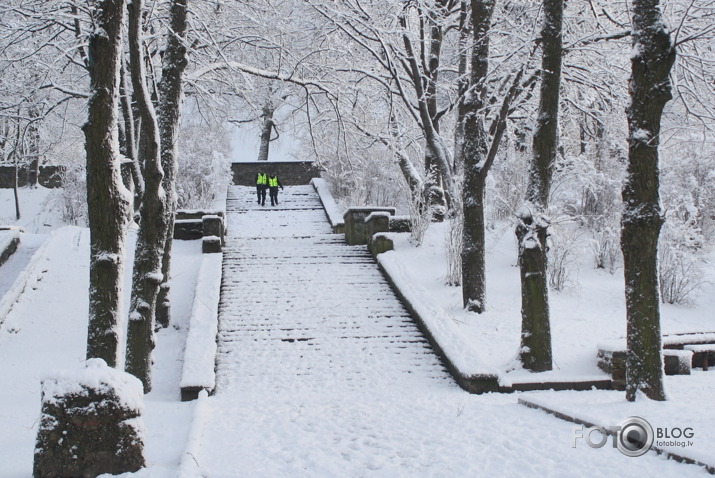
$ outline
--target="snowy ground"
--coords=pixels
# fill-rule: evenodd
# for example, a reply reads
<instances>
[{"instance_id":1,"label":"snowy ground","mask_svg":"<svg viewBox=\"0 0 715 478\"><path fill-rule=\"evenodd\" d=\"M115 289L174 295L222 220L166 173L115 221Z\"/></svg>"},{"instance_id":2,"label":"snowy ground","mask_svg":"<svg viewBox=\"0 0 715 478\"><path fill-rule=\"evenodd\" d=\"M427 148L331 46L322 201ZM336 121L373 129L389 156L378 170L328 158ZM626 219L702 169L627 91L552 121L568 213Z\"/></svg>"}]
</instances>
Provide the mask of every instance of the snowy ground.
<instances>
[{"instance_id":1,"label":"snowy ground","mask_svg":"<svg viewBox=\"0 0 715 478\"><path fill-rule=\"evenodd\" d=\"M513 230L506 225L488 232L487 261L487 311L479 316L462 310L461 288L444 286L447 270L444 252L446 224L437 224L428 229L424 245L417 248L410 245L408 234L395 235L395 250L385 254L383 260L398 264L413 286L418 287L425 303L437 304L470 344L476 347L486 367L502 371L514 369L501 379L506 386L509 381L529 380L529 373L521 369L516 361L521 327L519 270L516 264L516 246ZM590 253L586 247L576 252L577 259L574 272L578 282L568 285L563 292L550 292L551 323L555 371L539 374L542 378L563 380L604 374L597 367L595 359L599 343L609 343L625 337L625 296L623 290L623 272L619 269L613 274L590 267ZM690 332L715 332L715 260L705 266L707 279L695 299L695 304L689 307L661 304L662 334Z\"/></svg>"},{"instance_id":2,"label":"snowy ground","mask_svg":"<svg viewBox=\"0 0 715 478\"><path fill-rule=\"evenodd\" d=\"M694 371L692 376L666 377L670 400L661 404L643 400L627 404L621 392L544 392L521 394L472 396L454 386L411 387L395 390L363 391L344 396L330 389L269 396L247 391L239 397L206 398L185 404L178 400L183 345L200 258L200 241L176 241L172 291L174 326L160 332L155 353L154 390L145 397L146 450L149 467L130 476L142 478L193 478L196 465L204 465L204 477L305 477L419 476L452 477L475 476L706 476L704 468L669 461L652 453L630 459L609 445L597 450L578 440L574 448L574 425L517 403L520 396L582 416L604 426L615 425L628 416L642 416L656 427L693 428L693 446L683 451L700 460L714 461L715 417L709 404L715 391L715 371ZM0 331L0 478L29 478L40 407L40 380L55 370L79 367L84 357L86 334L88 234L85 229L70 227L56 231L39 251L22 297L9 313ZM392 254L428 293L424 300L438 302L490 365L501 369L513 359L518 343L518 278L510 232L490 233L488 311L483 317L463 313L458 304L458 291L442 286L446 268L439 252L445 233L434 227L422 248L414 249L404 240ZM625 328L621 271L614 275L590 270L585 258L579 277L580 286L552 296L555 375L595 373L596 344L622 336ZM691 308L663 307L663 331L715 330L715 287L711 282ZM204 423L214 423L212 431L231 430L223 442L212 450L210 463L197 463L190 453L201 440ZM222 460L237 461L240 468L222 469ZM5 197L0 195L0 216L7 218ZM3 266L0 275L11 273Z\"/></svg>"}]
</instances>

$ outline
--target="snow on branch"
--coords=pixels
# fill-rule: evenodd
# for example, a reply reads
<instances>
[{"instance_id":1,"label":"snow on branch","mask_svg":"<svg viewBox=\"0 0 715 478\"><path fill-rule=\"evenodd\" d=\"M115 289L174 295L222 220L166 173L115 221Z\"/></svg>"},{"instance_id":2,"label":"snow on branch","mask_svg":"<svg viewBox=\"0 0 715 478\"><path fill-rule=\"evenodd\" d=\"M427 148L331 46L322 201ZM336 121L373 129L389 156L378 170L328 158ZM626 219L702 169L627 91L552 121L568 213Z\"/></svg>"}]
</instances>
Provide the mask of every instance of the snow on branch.
<instances>
[{"instance_id":1,"label":"snow on branch","mask_svg":"<svg viewBox=\"0 0 715 478\"><path fill-rule=\"evenodd\" d=\"M223 70L236 70L258 77L291 83L306 88L315 88L327 94L331 97L333 96L328 88L324 85L314 80L299 77L291 73L279 72L271 71L251 66L246 64L233 61L226 61L213 63L196 70L186 76L187 81L195 81L213 72Z\"/></svg>"}]
</instances>

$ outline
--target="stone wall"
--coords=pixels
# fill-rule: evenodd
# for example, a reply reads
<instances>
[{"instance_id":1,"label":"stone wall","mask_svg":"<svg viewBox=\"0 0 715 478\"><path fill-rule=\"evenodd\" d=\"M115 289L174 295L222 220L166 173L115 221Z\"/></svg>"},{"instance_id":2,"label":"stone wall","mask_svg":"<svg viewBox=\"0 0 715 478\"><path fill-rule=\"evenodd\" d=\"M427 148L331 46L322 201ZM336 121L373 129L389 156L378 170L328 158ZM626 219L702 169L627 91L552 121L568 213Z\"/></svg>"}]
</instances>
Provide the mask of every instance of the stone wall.
<instances>
[{"instance_id":1,"label":"stone wall","mask_svg":"<svg viewBox=\"0 0 715 478\"><path fill-rule=\"evenodd\" d=\"M62 174L64 171L64 166L52 165L45 165L39 167L39 184L44 187L49 188L57 188L62 186ZM13 165L0 165L0 188L13 188L14 180L15 170ZM25 166L20 166L18 173L18 187L25 187L28 183L29 168Z\"/></svg>"},{"instance_id":2,"label":"stone wall","mask_svg":"<svg viewBox=\"0 0 715 478\"><path fill-rule=\"evenodd\" d=\"M306 185L310 184L311 179L315 177L320 177L320 169L311 162L307 161L301 162L296 161L289 162L260 161L262 162L246 162L232 163L233 184L244 186L255 186L255 177L259 169L263 169L266 173L275 172L283 186L298 185Z\"/></svg>"}]
</instances>

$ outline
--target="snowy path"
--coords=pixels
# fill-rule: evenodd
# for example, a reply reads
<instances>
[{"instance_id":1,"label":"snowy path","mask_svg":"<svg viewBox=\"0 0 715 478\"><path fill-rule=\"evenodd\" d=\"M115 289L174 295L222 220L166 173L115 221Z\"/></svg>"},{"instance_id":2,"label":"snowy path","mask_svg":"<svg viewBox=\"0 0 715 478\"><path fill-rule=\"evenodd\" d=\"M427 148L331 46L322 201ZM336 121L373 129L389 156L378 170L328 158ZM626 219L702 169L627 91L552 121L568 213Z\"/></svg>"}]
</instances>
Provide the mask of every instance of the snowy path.
<instances>
[{"instance_id":1,"label":"snowy path","mask_svg":"<svg viewBox=\"0 0 715 478\"><path fill-rule=\"evenodd\" d=\"M518 395L470 395L458 388L445 372L383 279L364 247L348 247L340 236L332 235L315 193L308 187L286 187L278 207L258 207L252 188L234 188L229 192L227 240L221 301L216 395L199 399L181 470L181 478L296 477L352 477L583 476L641 476L648 473L660 476L703 476L702 469L670 462L652 455L633 460L610 448L594 450L582 444L573 449L573 425L517 404Z\"/></svg>"}]
</instances>

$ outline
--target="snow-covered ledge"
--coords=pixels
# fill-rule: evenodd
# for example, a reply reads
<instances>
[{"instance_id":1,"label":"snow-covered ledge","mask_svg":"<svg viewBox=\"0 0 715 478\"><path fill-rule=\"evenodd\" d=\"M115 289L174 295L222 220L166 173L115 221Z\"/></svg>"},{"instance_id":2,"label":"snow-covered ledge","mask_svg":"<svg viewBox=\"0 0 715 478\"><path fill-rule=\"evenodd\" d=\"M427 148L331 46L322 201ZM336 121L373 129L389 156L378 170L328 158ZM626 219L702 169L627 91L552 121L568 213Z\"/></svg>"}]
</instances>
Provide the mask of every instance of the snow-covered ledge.
<instances>
[{"instance_id":1,"label":"snow-covered ledge","mask_svg":"<svg viewBox=\"0 0 715 478\"><path fill-rule=\"evenodd\" d=\"M32 256L27 266L20 273L9 290L0 299L0 327L4 322L6 317L14 305L28 286L38 281L40 264L47 260L46 253L48 243L56 239L62 234L69 230L73 226L66 226L53 232L51 236Z\"/></svg>"},{"instance_id":2,"label":"snow-covered ledge","mask_svg":"<svg viewBox=\"0 0 715 478\"><path fill-rule=\"evenodd\" d=\"M480 354L470 343L466 342L444 310L426 303L422 298L430 296L421 286L414 284L405 274L398 261L392 261L392 252L387 252L377 256L377 261L386 278L401 299L403 304L414 317L419 327L425 335L456 381L462 388L471 393L499 392L499 372L495 369L486 365L480 358Z\"/></svg>"},{"instance_id":3,"label":"snow-covered ledge","mask_svg":"<svg viewBox=\"0 0 715 478\"><path fill-rule=\"evenodd\" d=\"M318 194L333 231L333 233L339 234L344 233L344 222L343 215L338 206L325 180L321 178L313 178L310 183L315 189Z\"/></svg>"},{"instance_id":4,"label":"snow-covered ledge","mask_svg":"<svg viewBox=\"0 0 715 478\"><path fill-rule=\"evenodd\" d=\"M8 230L0 230L0 266L5 263L16 250L20 242L20 232L16 229L12 229Z\"/></svg>"},{"instance_id":5,"label":"snow-covered ledge","mask_svg":"<svg viewBox=\"0 0 715 478\"><path fill-rule=\"evenodd\" d=\"M200 266L186 343L182 376L180 384L182 401L195 400L203 389L210 393L215 389L215 357L217 348L216 339L218 328L218 309L222 272L223 253L214 253L210 254L202 254L202 261Z\"/></svg>"}]
</instances>

